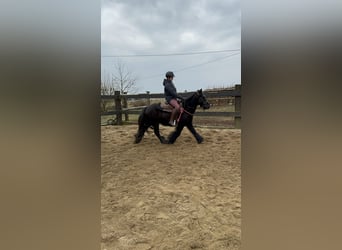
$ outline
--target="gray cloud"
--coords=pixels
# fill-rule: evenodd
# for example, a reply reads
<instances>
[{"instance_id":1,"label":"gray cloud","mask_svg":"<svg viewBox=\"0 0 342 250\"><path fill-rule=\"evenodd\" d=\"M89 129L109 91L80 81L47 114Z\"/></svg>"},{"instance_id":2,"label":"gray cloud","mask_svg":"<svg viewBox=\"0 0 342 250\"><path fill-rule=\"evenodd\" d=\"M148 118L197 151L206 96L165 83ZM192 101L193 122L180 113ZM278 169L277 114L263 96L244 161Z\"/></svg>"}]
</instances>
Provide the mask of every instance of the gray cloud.
<instances>
[{"instance_id":1,"label":"gray cloud","mask_svg":"<svg viewBox=\"0 0 342 250\"><path fill-rule=\"evenodd\" d=\"M178 0L168 1L146 0L107 0L102 2L102 33L101 37L102 47L102 55L125 54L150 54L232 49L239 49L241 41L241 20L240 1L214 0ZM122 59L138 76L141 91L149 90L159 92L163 91L160 86L156 87L150 82L158 82L162 80L164 71L181 69L193 65L206 62L229 54L217 54L175 57L139 58ZM236 83L240 83L240 55L186 71L180 72L178 81L180 85L179 89L195 90L196 82L202 82L204 88L213 85L220 85ZM116 58L102 58L103 70L110 72ZM151 79L147 82L144 77L160 74L160 78Z\"/></svg>"}]
</instances>

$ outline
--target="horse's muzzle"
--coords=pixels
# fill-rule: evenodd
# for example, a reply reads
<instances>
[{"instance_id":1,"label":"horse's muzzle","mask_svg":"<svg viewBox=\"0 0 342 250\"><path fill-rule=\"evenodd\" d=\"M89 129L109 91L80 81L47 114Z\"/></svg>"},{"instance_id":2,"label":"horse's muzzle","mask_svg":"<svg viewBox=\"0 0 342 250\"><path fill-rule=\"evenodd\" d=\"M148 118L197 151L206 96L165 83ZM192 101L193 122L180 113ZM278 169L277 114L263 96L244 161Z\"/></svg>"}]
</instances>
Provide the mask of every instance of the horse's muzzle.
<instances>
[{"instance_id":1,"label":"horse's muzzle","mask_svg":"<svg viewBox=\"0 0 342 250\"><path fill-rule=\"evenodd\" d=\"M204 103L206 104L203 104L202 108L203 106L203 109L209 109L211 105L208 103Z\"/></svg>"}]
</instances>

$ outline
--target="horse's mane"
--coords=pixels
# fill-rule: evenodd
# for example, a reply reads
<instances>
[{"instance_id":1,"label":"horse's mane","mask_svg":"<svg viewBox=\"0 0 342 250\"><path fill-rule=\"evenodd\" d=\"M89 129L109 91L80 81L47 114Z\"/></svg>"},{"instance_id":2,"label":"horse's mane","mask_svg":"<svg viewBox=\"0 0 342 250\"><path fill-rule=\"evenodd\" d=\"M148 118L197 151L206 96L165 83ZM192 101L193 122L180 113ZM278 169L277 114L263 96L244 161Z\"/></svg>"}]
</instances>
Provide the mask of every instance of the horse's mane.
<instances>
[{"instance_id":1,"label":"horse's mane","mask_svg":"<svg viewBox=\"0 0 342 250\"><path fill-rule=\"evenodd\" d=\"M193 91L195 92L191 92L191 94L186 98L184 99L189 99L193 97L198 91Z\"/></svg>"},{"instance_id":2,"label":"horse's mane","mask_svg":"<svg viewBox=\"0 0 342 250\"><path fill-rule=\"evenodd\" d=\"M196 91L191 94L191 95L184 99L183 106L185 108L192 108L190 109L196 108L197 104L198 103L193 103L194 96L197 94L197 91Z\"/></svg>"},{"instance_id":3,"label":"horse's mane","mask_svg":"<svg viewBox=\"0 0 342 250\"><path fill-rule=\"evenodd\" d=\"M185 98L185 101L191 100L193 98L197 92L197 91L193 92L192 94Z\"/></svg>"}]
</instances>

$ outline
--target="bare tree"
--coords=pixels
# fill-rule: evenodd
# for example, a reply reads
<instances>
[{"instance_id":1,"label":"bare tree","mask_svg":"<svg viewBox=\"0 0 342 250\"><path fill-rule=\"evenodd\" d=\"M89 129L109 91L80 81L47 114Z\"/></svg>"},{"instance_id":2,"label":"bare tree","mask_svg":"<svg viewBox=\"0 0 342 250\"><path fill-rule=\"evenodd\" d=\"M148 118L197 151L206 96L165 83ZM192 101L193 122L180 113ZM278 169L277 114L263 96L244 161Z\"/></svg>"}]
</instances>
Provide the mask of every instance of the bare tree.
<instances>
[{"instance_id":1,"label":"bare tree","mask_svg":"<svg viewBox=\"0 0 342 250\"><path fill-rule=\"evenodd\" d=\"M114 95L115 89L115 84L111 78L108 72L105 71L101 81L101 95Z\"/></svg>"},{"instance_id":2,"label":"bare tree","mask_svg":"<svg viewBox=\"0 0 342 250\"><path fill-rule=\"evenodd\" d=\"M118 60L115 66L115 72L112 76L112 80L114 83L116 88L121 94L128 93L133 93L138 91L136 84L137 78L138 77L134 76L132 72L128 70L127 66L126 66L122 61Z\"/></svg>"},{"instance_id":3,"label":"bare tree","mask_svg":"<svg viewBox=\"0 0 342 250\"><path fill-rule=\"evenodd\" d=\"M115 88L111 86L106 84L105 82L101 81L101 95L114 95L115 89Z\"/></svg>"},{"instance_id":4,"label":"bare tree","mask_svg":"<svg viewBox=\"0 0 342 250\"><path fill-rule=\"evenodd\" d=\"M110 95L114 95L115 91L114 83L111 78L108 72L104 72L104 74L101 80L101 96ZM102 112L106 112L108 107L112 101L103 99L101 99L101 110Z\"/></svg>"},{"instance_id":5,"label":"bare tree","mask_svg":"<svg viewBox=\"0 0 342 250\"><path fill-rule=\"evenodd\" d=\"M119 60L114 66L115 68L113 73L109 77L109 73L104 72L101 82L101 95L114 95L116 91L120 91L121 94L133 93L137 92L136 82L137 78L129 71L127 67L123 62ZM101 102L101 108L103 112L107 111L109 105L109 101L102 99ZM124 108L127 108L127 101L124 96L122 100ZM128 120L128 116L129 115L125 114L126 120Z\"/></svg>"},{"instance_id":6,"label":"bare tree","mask_svg":"<svg viewBox=\"0 0 342 250\"><path fill-rule=\"evenodd\" d=\"M132 72L128 70L127 66L120 60L118 60L115 66L115 72L112 76L112 79L115 84L116 89L120 91L121 94L133 93L138 91L137 90L136 83L137 79L132 73ZM127 108L128 106L127 100L125 96L123 96L122 99L123 104L123 108ZM127 113L125 113L125 119L127 122L129 118Z\"/></svg>"}]
</instances>

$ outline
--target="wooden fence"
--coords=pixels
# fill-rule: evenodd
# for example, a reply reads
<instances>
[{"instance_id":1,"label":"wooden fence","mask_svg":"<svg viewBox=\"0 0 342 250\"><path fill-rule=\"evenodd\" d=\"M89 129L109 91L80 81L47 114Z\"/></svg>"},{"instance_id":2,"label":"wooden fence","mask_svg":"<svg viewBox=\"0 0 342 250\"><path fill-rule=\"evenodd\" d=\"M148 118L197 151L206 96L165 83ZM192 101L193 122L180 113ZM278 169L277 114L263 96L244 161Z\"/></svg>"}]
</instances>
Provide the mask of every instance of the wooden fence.
<instances>
[{"instance_id":1,"label":"wooden fence","mask_svg":"<svg viewBox=\"0 0 342 250\"><path fill-rule=\"evenodd\" d=\"M112 115L117 117L113 120L117 126L123 124L123 114L127 122L129 114L140 114L142 109L147 106L143 106L128 108L128 100L139 100L143 99L146 100L146 104L150 105L152 99L159 99L164 98L164 94L159 93L157 94L152 94L148 92L141 94L125 94L121 95L119 91L115 91L115 95L107 95L101 96L101 100L114 100L114 107L115 107L113 111L102 112L101 115ZM213 116L234 117L234 128L241 128L241 85L236 85L233 89L213 91L202 91L207 98L207 99L220 98L234 97L234 102L235 112L204 112L198 111L194 114L197 116ZM185 98L189 96L193 92L178 93Z\"/></svg>"}]
</instances>

